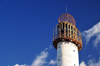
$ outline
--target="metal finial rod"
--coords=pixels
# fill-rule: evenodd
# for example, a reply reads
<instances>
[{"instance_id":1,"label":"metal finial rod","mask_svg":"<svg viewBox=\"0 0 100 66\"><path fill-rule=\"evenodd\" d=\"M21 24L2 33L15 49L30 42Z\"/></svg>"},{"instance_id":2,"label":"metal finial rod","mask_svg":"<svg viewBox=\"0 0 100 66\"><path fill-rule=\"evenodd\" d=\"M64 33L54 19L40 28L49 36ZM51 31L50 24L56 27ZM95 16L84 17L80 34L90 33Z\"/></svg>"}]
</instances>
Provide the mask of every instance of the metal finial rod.
<instances>
[{"instance_id":1,"label":"metal finial rod","mask_svg":"<svg viewBox=\"0 0 100 66\"><path fill-rule=\"evenodd\" d=\"M66 6L66 14L67 12L67 4Z\"/></svg>"}]
</instances>

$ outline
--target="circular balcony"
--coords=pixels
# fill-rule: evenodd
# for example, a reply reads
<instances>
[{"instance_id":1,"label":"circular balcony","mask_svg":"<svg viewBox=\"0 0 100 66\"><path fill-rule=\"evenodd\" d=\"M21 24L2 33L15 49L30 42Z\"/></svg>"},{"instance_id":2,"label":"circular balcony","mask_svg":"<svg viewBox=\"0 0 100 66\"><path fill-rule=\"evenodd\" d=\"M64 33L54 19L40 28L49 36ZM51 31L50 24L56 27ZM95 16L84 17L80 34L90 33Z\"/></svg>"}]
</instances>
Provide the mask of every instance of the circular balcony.
<instances>
[{"instance_id":1,"label":"circular balcony","mask_svg":"<svg viewBox=\"0 0 100 66\"><path fill-rule=\"evenodd\" d=\"M63 21L65 22L60 21L59 24L57 24L55 28L53 30L53 45L55 48L56 50L57 48L57 46L58 42L62 41L66 41L73 42L75 45L76 43L76 47L77 45L79 52L82 48L82 36L80 31L76 28L75 24L69 22Z\"/></svg>"}]
</instances>

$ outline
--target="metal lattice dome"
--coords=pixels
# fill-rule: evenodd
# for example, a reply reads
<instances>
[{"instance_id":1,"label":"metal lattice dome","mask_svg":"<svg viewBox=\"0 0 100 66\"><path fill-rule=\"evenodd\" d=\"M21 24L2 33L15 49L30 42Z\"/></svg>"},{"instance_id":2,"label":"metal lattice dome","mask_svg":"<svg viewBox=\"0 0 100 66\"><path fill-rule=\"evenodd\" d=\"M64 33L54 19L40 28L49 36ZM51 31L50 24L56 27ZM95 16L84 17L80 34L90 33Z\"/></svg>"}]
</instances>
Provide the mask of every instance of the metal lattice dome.
<instances>
[{"instance_id":1,"label":"metal lattice dome","mask_svg":"<svg viewBox=\"0 0 100 66\"><path fill-rule=\"evenodd\" d=\"M68 22L73 24L74 26L75 24L75 20L73 16L67 13L62 14L60 15L58 20L60 24L60 22Z\"/></svg>"}]
</instances>

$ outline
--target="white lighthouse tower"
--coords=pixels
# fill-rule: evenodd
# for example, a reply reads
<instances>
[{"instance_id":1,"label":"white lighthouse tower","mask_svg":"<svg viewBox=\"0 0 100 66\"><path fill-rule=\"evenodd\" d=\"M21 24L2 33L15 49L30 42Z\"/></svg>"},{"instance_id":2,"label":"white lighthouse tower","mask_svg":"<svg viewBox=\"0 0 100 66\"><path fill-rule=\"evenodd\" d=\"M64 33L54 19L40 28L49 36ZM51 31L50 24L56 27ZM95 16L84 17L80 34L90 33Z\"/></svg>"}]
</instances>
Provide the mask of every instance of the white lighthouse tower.
<instances>
[{"instance_id":1,"label":"white lighthouse tower","mask_svg":"<svg viewBox=\"0 0 100 66\"><path fill-rule=\"evenodd\" d=\"M75 24L75 20L72 15L71 15L67 13L63 13L65 14L61 14L59 17L58 22L59 22L53 30L53 45L55 48L56 50L57 48L57 66L79 66L79 59L78 50L79 52L82 48L82 36L80 32L76 27Z\"/></svg>"}]
</instances>

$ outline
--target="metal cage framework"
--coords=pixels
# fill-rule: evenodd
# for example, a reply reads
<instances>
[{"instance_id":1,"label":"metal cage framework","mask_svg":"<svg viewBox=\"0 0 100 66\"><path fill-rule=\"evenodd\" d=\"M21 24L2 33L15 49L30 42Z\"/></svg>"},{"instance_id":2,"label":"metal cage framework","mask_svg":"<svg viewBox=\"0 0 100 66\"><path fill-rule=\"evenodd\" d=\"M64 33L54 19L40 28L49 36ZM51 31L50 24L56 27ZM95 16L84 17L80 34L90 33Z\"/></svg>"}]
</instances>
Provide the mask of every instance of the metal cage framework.
<instances>
[{"instance_id":1,"label":"metal cage framework","mask_svg":"<svg viewBox=\"0 0 100 66\"><path fill-rule=\"evenodd\" d=\"M58 20L60 24L60 22L68 22L74 25L75 27L75 20L73 16L67 13L62 14L60 15Z\"/></svg>"},{"instance_id":2,"label":"metal cage framework","mask_svg":"<svg viewBox=\"0 0 100 66\"><path fill-rule=\"evenodd\" d=\"M77 45L79 52L82 48L82 37L81 32L77 29L75 25L75 21L73 17L72 16L68 14L69 15L66 15L71 17L69 18L68 16L67 20L65 17L67 16L64 16L68 13L64 13L66 14L63 14L59 17L60 21L58 19L59 23L60 24L57 24L55 28L53 30L53 45L57 50L57 43L63 40L64 41L68 41L72 42ZM71 21L71 19L72 19L72 20Z\"/></svg>"}]
</instances>

